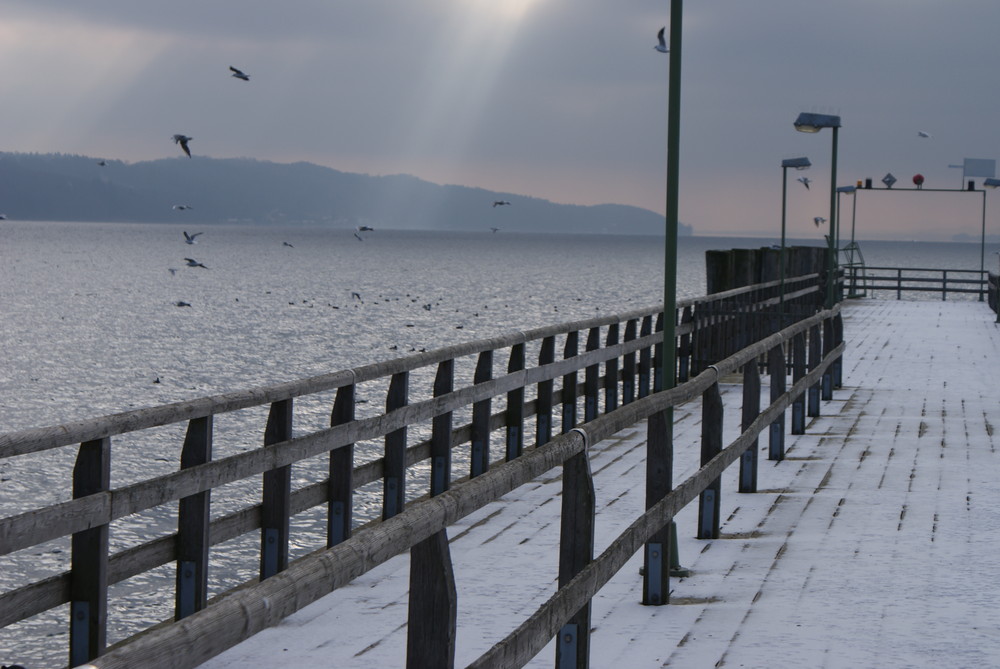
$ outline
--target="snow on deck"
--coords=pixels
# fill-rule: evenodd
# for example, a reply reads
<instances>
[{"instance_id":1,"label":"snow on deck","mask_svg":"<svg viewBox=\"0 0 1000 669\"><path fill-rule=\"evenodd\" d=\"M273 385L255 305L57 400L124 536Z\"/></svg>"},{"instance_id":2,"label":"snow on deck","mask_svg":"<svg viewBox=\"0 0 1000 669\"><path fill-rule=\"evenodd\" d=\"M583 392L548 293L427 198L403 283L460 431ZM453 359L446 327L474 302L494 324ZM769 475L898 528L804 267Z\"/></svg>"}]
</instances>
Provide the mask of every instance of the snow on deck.
<instances>
[{"instance_id":1,"label":"snow on deck","mask_svg":"<svg viewBox=\"0 0 1000 669\"><path fill-rule=\"evenodd\" d=\"M844 383L800 437L786 434L786 461L767 462L766 431L762 438L758 494L737 494L736 464L723 478L721 539L694 540L696 511L693 503L677 517L681 562L693 575L671 581L671 605L642 607L639 554L595 597L592 615L592 667L978 667L994 665L1000 649L1000 455L994 426L1000 426L1000 329L985 304L965 302L905 302L868 300L845 306ZM448 529L458 592L457 666L465 666L512 630L555 590L560 482L555 474L527 485ZM405 663L408 557L400 556L202 666L209 669L263 666L402 667ZM600 552L644 507L644 423L590 448L598 502L596 552ZM674 482L679 482L696 470L700 439L700 404L696 402L676 409ZM737 436L739 397L726 397L726 444ZM528 666L553 667L555 650L552 643Z\"/></svg>"}]
</instances>

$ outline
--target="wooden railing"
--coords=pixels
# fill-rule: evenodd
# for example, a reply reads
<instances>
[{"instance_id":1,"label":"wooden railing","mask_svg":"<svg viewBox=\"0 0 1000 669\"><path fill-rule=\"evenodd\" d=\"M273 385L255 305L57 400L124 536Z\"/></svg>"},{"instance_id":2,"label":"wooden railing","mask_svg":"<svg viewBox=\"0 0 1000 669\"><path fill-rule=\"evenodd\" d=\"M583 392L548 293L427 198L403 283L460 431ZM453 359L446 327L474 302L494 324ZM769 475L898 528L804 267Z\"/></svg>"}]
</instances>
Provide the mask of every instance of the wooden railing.
<instances>
[{"instance_id":1,"label":"wooden railing","mask_svg":"<svg viewBox=\"0 0 1000 669\"><path fill-rule=\"evenodd\" d=\"M0 435L0 458L31 457L72 446L78 448L71 481L49 483L72 491L72 499L25 510L0 519L0 556L20 554L50 540L71 537L70 570L16 586L0 594L0 627L69 603L70 665L92 661L95 666L194 666L398 553L412 549L414 569L439 575L448 570L446 526L542 472L567 462L578 473L584 470L582 446L704 391L706 383L766 353L781 376L771 386L784 388L786 339L795 379L792 430L803 429L806 407L801 380L807 377L816 394L807 411L818 411L819 376L821 343L831 354L837 329L831 312L767 338L791 312L816 313L819 293L815 274L785 281L785 315L776 314L778 281L679 303L677 317L678 377L695 379L649 403L650 394L660 388L662 315L653 308L500 336L294 382L165 405L61 425ZM174 622L107 650L109 586L169 563L175 563ZM186 435L176 445L180 469L115 488L111 486L112 442L135 432L152 435L158 427L186 425ZM209 605L209 556L215 546L259 529L259 584L230 593ZM241 451L213 460L215 417L251 411L268 407L261 447L246 444ZM109 538L113 524L138 513L176 504L176 531L111 553ZM411 629L429 635L409 650L417 666L437 666L442 653L438 620L424 611L422 602L438 602L443 594L420 587L441 579L417 579L412 590ZM290 562L290 518L316 507L325 507L324 536L312 554ZM333 394L328 425L295 434L293 416L301 400ZM224 497L227 484L259 479L259 500ZM292 466L322 472L315 482L292 488ZM385 411L358 403L360 397L385 388ZM365 494L378 502L377 518L359 512ZM581 567L590 562L576 547L567 563ZM116 452L116 458L148 459L148 453ZM736 358L720 358L759 339ZM381 492L360 493L367 484L379 484ZM426 488L417 490L408 481L426 479ZM228 509L213 519L209 505ZM427 381L411 390L411 379ZM412 444L410 431L423 437ZM493 402L507 400L498 412ZM467 466L467 476L452 470Z\"/></svg>"},{"instance_id":2,"label":"wooden railing","mask_svg":"<svg viewBox=\"0 0 1000 669\"><path fill-rule=\"evenodd\" d=\"M986 273L977 270L917 268L883 267L867 266L863 268L853 267L846 267L847 273L844 279L846 295L871 294L877 291L895 291L897 299L902 299L903 292L926 293L935 293L940 295L942 300L947 300L949 294L956 295L978 295L981 302L987 290Z\"/></svg>"}]
</instances>

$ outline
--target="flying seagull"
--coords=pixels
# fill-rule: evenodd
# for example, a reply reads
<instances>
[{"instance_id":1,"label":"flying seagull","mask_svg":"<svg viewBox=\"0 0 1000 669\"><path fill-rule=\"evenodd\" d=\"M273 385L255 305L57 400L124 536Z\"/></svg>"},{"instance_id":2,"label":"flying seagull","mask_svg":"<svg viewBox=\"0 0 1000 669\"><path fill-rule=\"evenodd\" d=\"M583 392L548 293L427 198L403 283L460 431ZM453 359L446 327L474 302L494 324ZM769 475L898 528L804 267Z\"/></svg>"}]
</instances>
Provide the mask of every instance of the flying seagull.
<instances>
[{"instance_id":1,"label":"flying seagull","mask_svg":"<svg viewBox=\"0 0 1000 669\"><path fill-rule=\"evenodd\" d=\"M497 200L499 201L493 201L492 206L494 207L512 204L508 201Z\"/></svg>"},{"instance_id":2,"label":"flying seagull","mask_svg":"<svg viewBox=\"0 0 1000 669\"><path fill-rule=\"evenodd\" d=\"M814 224L818 227L824 223L825 223L827 219L820 217L814 217Z\"/></svg>"},{"instance_id":3,"label":"flying seagull","mask_svg":"<svg viewBox=\"0 0 1000 669\"><path fill-rule=\"evenodd\" d=\"M96 164L103 167L104 166L106 166L106 161L104 160L98 160Z\"/></svg>"},{"instance_id":4,"label":"flying seagull","mask_svg":"<svg viewBox=\"0 0 1000 669\"><path fill-rule=\"evenodd\" d=\"M191 157L191 153L188 144L193 138L186 136L182 134L174 134L173 137L173 141L181 146L182 149L189 158Z\"/></svg>"},{"instance_id":5,"label":"flying seagull","mask_svg":"<svg viewBox=\"0 0 1000 669\"><path fill-rule=\"evenodd\" d=\"M354 235L358 240L363 242L365 240L356 232L355 231Z\"/></svg>"},{"instance_id":6,"label":"flying seagull","mask_svg":"<svg viewBox=\"0 0 1000 669\"><path fill-rule=\"evenodd\" d=\"M200 232L190 234L185 231L183 231L184 238L186 243L190 245L196 244L196 237L204 233Z\"/></svg>"},{"instance_id":7,"label":"flying seagull","mask_svg":"<svg viewBox=\"0 0 1000 669\"><path fill-rule=\"evenodd\" d=\"M922 138L930 138L931 136L930 134L924 131L917 131L917 135Z\"/></svg>"},{"instance_id":8,"label":"flying seagull","mask_svg":"<svg viewBox=\"0 0 1000 669\"><path fill-rule=\"evenodd\" d=\"M193 207L189 205L185 205L181 204L179 205L174 205L173 204L172 209L180 211L188 210L189 209L193 209Z\"/></svg>"},{"instance_id":9,"label":"flying seagull","mask_svg":"<svg viewBox=\"0 0 1000 669\"><path fill-rule=\"evenodd\" d=\"M490 229L494 234L498 232L499 230L499 228L495 227L491 227Z\"/></svg>"},{"instance_id":10,"label":"flying seagull","mask_svg":"<svg viewBox=\"0 0 1000 669\"><path fill-rule=\"evenodd\" d=\"M811 181L808 177L801 177L796 180L801 183L805 186L807 190L811 187L808 185L812 182Z\"/></svg>"},{"instance_id":11,"label":"flying seagull","mask_svg":"<svg viewBox=\"0 0 1000 669\"><path fill-rule=\"evenodd\" d=\"M374 231L374 228L371 227L366 225L361 225L356 228L356 230L360 232L369 231Z\"/></svg>"},{"instance_id":12,"label":"flying seagull","mask_svg":"<svg viewBox=\"0 0 1000 669\"><path fill-rule=\"evenodd\" d=\"M283 246L287 247L294 248L292 244L288 243L287 241L283 241Z\"/></svg>"},{"instance_id":13,"label":"flying seagull","mask_svg":"<svg viewBox=\"0 0 1000 669\"><path fill-rule=\"evenodd\" d=\"M207 268L206 266L194 259L190 258L183 258L186 262L188 267L198 267Z\"/></svg>"},{"instance_id":14,"label":"flying seagull","mask_svg":"<svg viewBox=\"0 0 1000 669\"><path fill-rule=\"evenodd\" d=\"M665 38L665 27L662 27L658 33L658 44L654 48L659 52L664 53L668 53L669 51L666 45Z\"/></svg>"},{"instance_id":15,"label":"flying seagull","mask_svg":"<svg viewBox=\"0 0 1000 669\"><path fill-rule=\"evenodd\" d=\"M229 69L233 72L232 77L240 79L244 81L249 81L250 77L246 74L240 70L230 65Z\"/></svg>"}]
</instances>

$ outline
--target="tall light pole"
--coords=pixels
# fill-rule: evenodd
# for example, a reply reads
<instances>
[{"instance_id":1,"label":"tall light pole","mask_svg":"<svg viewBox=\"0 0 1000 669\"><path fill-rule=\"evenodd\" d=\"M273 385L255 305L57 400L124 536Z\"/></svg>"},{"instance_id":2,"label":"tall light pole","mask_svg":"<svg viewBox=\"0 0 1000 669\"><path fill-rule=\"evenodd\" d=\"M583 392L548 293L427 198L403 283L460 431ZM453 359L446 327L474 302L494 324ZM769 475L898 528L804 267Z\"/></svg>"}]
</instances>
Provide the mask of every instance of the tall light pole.
<instances>
[{"instance_id":1,"label":"tall light pole","mask_svg":"<svg viewBox=\"0 0 1000 669\"><path fill-rule=\"evenodd\" d=\"M781 319L781 326L784 327L785 321L784 299L785 295L786 261L786 210L787 188L787 171L789 167L798 170L804 170L810 167L811 163L807 157L784 159L781 164L783 177L782 182L781 234L779 264L780 286L779 311Z\"/></svg>"},{"instance_id":2,"label":"tall light pole","mask_svg":"<svg viewBox=\"0 0 1000 669\"><path fill-rule=\"evenodd\" d=\"M838 132L841 125L840 116L814 113L800 113L794 124L795 129L801 132L816 133L825 128L832 128L832 147L830 201L829 230L827 250L827 287L826 308L832 308L836 301L835 287L836 283L835 279L837 262L835 246L836 184L837 172Z\"/></svg>"}]
</instances>

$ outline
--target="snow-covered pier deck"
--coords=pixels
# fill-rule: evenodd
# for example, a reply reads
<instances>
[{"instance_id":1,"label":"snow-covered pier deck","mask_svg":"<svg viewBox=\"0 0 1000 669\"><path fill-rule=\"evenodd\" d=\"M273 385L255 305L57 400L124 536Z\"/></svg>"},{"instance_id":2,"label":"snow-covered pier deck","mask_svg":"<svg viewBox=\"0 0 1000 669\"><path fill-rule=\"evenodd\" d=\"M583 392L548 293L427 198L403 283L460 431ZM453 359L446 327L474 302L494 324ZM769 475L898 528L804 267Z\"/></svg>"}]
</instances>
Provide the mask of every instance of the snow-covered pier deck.
<instances>
[{"instance_id":1,"label":"snow-covered pier deck","mask_svg":"<svg viewBox=\"0 0 1000 669\"><path fill-rule=\"evenodd\" d=\"M695 540L697 504L690 504L677 518L680 561L692 574L672 580L669 606L641 606L641 552L593 599L591 667L983 667L1000 658L1000 510L1000 385L1000 326L983 303L868 300L845 305L843 385L808 423L805 435L786 435L786 460L766 461L767 440L762 438L758 493L738 494L735 467L723 474L721 538ZM560 480L548 475L449 527L458 599L456 666L466 666L501 639L556 590ZM211 669L257 666L336 667L401 666L405 663L408 557L394 559L201 666ZM644 510L645 424L638 425L590 447L597 495L596 553ZM699 401L676 408L674 479L683 480L697 469L701 414ZM553 666L555 651L552 642L529 666ZM726 415L725 442L738 432L739 416ZM735 382L722 391L740 392Z\"/></svg>"}]
</instances>

